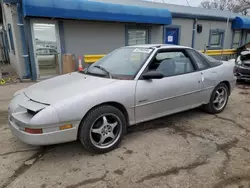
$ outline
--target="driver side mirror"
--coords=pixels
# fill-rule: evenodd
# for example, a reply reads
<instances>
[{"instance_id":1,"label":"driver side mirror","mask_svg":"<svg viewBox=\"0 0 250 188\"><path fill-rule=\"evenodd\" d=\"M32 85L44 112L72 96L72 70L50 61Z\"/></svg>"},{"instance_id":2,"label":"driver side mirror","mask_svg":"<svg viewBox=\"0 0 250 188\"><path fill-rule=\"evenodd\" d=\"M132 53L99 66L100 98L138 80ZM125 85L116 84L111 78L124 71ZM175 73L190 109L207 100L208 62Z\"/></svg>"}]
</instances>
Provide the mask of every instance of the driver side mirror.
<instances>
[{"instance_id":1,"label":"driver side mirror","mask_svg":"<svg viewBox=\"0 0 250 188\"><path fill-rule=\"evenodd\" d=\"M161 72L157 71L150 71L142 75L143 79L147 80L156 79L160 79L164 78L164 76Z\"/></svg>"}]
</instances>

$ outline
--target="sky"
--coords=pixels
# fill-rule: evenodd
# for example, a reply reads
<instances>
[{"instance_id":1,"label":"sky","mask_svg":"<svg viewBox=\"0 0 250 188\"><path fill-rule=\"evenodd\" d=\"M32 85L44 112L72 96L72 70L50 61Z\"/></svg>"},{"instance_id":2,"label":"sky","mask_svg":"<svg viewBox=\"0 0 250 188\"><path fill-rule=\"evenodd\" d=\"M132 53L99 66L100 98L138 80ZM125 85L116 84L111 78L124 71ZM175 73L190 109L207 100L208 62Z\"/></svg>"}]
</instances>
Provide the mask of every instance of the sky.
<instances>
[{"instance_id":1,"label":"sky","mask_svg":"<svg viewBox=\"0 0 250 188\"><path fill-rule=\"evenodd\" d=\"M184 5L188 5L187 2L187 0L153 0L151 1L163 2L173 4ZM199 6L200 4L203 0L188 0L188 1L191 7L192 6Z\"/></svg>"}]
</instances>

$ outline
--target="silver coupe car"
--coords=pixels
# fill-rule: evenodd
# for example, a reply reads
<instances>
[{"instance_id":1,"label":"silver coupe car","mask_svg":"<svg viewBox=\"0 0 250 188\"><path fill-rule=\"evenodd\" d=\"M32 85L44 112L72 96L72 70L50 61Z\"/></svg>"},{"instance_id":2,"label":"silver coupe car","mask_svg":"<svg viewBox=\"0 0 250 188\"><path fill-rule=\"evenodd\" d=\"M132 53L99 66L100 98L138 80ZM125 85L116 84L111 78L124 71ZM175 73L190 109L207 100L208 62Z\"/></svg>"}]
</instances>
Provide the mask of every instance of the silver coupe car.
<instances>
[{"instance_id":1,"label":"silver coupe car","mask_svg":"<svg viewBox=\"0 0 250 188\"><path fill-rule=\"evenodd\" d=\"M59 76L43 81L17 92L9 104L9 124L12 131L21 141L33 145L47 145L73 141L79 139L86 149L98 153L107 152L117 147L126 132L127 127L132 125L201 106L209 113L219 113L223 111L227 104L229 96L236 83L236 78L233 74L235 62L223 62L205 55L189 47L166 45L150 45L127 46L117 49L82 71Z\"/></svg>"}]
</instances>

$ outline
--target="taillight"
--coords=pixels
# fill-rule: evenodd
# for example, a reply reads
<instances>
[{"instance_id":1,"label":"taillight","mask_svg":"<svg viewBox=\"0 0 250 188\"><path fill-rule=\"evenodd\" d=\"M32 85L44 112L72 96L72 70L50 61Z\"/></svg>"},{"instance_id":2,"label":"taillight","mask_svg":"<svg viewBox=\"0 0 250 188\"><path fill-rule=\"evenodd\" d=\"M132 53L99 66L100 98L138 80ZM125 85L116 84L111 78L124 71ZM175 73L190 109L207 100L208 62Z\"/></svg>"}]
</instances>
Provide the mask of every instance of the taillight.
<instances>
[{"instance_id":1,"label":"taillight","mask_svg":"<svg viewBox=\"0 0 250 188\"><path fill-rule=\"evenodd\" d=\"M42 134L43 132L43 130L41 129L37 129L25 128L25 130L24 131L30 134Z\"/></svg>"}]
</instances>

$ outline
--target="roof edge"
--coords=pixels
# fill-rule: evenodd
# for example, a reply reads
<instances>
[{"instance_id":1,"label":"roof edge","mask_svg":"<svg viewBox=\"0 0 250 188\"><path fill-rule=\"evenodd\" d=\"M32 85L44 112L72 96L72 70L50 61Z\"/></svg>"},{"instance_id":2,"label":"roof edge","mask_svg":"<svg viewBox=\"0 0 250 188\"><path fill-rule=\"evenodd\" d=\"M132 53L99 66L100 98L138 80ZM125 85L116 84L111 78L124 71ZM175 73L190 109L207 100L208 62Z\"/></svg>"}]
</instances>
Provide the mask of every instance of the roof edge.
<instances>
[{"instance_id":1,"label":"roof edge","mask_svg":"<svg viewBox=\"0 0 250 188\"><path fill-rule=\"evenodd\" d=\"M132 5L126 5L110 3L82 0L52 0L48 1L42 0L22 0L23 4L23 11L24 17L30 16L33 17L47 17L56 18L71 19L94 20L104 21L125 22L139 23L167 25L172 23L172 16L171 12L167 9L143 7Z\"/></svg>"}]
</instances>

